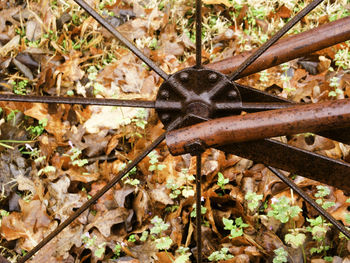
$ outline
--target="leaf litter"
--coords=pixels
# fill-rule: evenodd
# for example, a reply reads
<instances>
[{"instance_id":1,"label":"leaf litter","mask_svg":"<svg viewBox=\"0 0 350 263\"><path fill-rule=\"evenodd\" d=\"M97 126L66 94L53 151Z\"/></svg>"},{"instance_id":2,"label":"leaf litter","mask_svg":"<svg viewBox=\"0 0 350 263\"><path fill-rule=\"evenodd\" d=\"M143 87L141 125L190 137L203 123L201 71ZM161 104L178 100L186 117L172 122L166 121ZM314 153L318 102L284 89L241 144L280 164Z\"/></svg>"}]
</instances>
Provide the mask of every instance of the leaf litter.
<instances>
[{"instance_id":1,"label":"leaf litter","mask_svg":"<svg viewBox=\"0 0 350 263\"><path fill-rule=\"evenodd\" d=\"M164 130L153 110L111 107L0 102L0 113L1 229L0 258L14 262L31 249L100 189ZM126 49L73 2L43 0L22 2L0 1L0 92L27 95L81 96L86 97L153 100L161 83L160 78ZM33 257L30 262L195 262L196 247L195 232L195 186L193 178L195 171L195 160L188 155L172 157L163 142L159 147L84 213ZM202 214L203 255L206 261L241 262L349 262L350 242L318 215L316 211L289 189L263 165L209 148L203 155ZM128 0L102 1L89 0L90 4L122 33L166 72L172 73L194 64L194 1L132 1ZM244 1L204 0L203 63L215 61L257 48L297 11L299 7L280 1ZM310 55L244 78L240 82L261 90L270 90L281 96L299 102L314 102L349 97L349 43L345 42ZM295 183L315 199L347 227L350 223L350 198L342 191L296 175L289 175ZM331 157L349 161L350 146L313 134L301 134L278 139L291 145ZM318 15L322 7L314 11L295 28L295 32L300 32L322 23L343 17L350 8L340 0L331 4L333 13Z\"/></svg>"}]
</instances>

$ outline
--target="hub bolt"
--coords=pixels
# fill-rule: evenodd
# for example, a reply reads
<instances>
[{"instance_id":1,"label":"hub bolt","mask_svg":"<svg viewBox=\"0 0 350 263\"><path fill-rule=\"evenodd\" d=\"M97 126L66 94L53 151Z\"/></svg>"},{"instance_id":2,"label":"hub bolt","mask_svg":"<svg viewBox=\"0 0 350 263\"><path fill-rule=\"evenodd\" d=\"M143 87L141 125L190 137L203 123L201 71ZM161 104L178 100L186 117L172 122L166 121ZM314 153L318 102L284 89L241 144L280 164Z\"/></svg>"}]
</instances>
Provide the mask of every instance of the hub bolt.
<instances>
[{"instance_id":1,"label":"hub bolt","mask_svg":"<svg viewBox=\"0 0 350 263\"><path fill-rule=\"evenodd\" d=\"M165 113L160 116L160 117L163 122L166 122L170 121L171 118L169 114L167 113Z\"/></svg>"},{"instance_id":2,"label":"hub bolt","mask_svg":"<svg viewBox=\"0 0 350 263\"><path fill-rule=\"evenodd\" d=\"M216 82L218 79L218 75L214 73L210 73L208 77L209 81L212 83Z\"/></svg>"},{"instance_id":3,"label":"hub bolt","mask_svg":"<svg viewBox=\"0 0 350 263\"><path fill-rule=\"evenodd\" d=\"M180 80L184 82L187 82L189 78L189 74L186 72L182 72L179 77L180 77Z\"/></svg>"},{"instance_id":4,"label":"hub bolt","mask_svg":"<svg viewBox=\"0 0 350 263\"><path fill-rule=\"evenodd\" d=\"M168 99L170 95L168 90L162 90L160 93L160 97L163 99Z\"/></svg>"},{"instance_id":5,"label":"hub bolt","mask_svg":"<svg viewBox=\"0 0 350 263\"><path fill-rule=\"evenodd\" d=\"M238 94L237 93L235 90L231 90L230 92L229 90L228 96L231 100L232 99L236 98Z\"/></svg>"}]
</instances>

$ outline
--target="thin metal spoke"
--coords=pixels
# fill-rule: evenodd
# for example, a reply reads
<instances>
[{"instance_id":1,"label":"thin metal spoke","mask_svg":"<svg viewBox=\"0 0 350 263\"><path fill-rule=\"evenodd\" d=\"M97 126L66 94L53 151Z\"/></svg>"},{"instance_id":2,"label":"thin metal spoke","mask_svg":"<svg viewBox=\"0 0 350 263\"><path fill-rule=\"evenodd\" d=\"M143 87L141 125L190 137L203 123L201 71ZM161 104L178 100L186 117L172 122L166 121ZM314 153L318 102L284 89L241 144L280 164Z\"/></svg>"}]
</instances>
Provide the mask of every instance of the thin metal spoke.
<instances>
[{"instance_id":1,"label":"thin metal spoke","mask_svg":"<svg viewBox=\"0 0 350 263\"><path fill-rule=\"evenodd\" d=\"M199 68L201 67L201 62L202 58L201 54L202 50L202 15L201 17L202 4L201 0L196 0L196 67Z\"/></svg>"},{"instance_id":2,"label":"thin metal spoke","mask_svg":"<svg viewBox=\"0 0 350 263\"><path fill-rule=\"evenodd\" d=\"M151 108L155 108L155 101L131 100L106 99L87 98L73 97L66 97L44 96L29 96L6 94L0 94L0 101L28 102L41 103L52 103L71 104L92 105L111 106L132 107Z\"/></svg>"},{"instance_id":3,"label":"thin metal spoke","mask_svg":"<svg viewBox=\"0 0 350 263\"><path fill-rule=\"evenodd\" d=\"M348 238L350 239L350 232L341 224L330 214L319 205L302 190L291 180L287 177L282 174L279 170L270 166L267 167L279 178L292 189L297 193L306 201L317 211L323 216L331 223Z\"/></svg>"},{"instance_id":4,"label":"thin metal spoke","mask_svg":"<svg viewBox=\"0 0 350 263\"><path fill-rule=\"evenodd\" d=\"M243 62L229 77L231 80L235 80L242 72L256 60L271 46L277 41L286 33L298 22L306 15L321 3L324 0L315 0L312 2L307 6L303 9L286 24L271 38L256 51Z\"/></svg>"},{"instance_id":5,"label":"thin metal spoke","mask_svg":"<svg viewBox=\"0 0 350 263\"><path fill-rule=\"evenodd\" d=\"M107 184L90 199L85 203L67 219L62 223L52 232L46 237L36 246L24 256L17 261L19 263L25 262L33 256L37 252L56 236L65 228L77 218L93 204L103 195L117 183L129 172L154 149L165 139L165 132L161 135L150 145L130 163L128 164L126 168L117 175Z\"/></svg>"},{"instance_id":6,"label":"thin metal spoke","mask_svg":"<svg viewBox=\"0 0 350 263\"><path fill-rule=\"evenodd\" d=\"M93 9L83 0L73 0L80 6L96 20L104 27L114 36L126 46L131 51L139 58L145 63L161 77L165 80L167 80L169 76L151 60L145 55L133 44L126 38L117 30Z\"/></svg>"},{"instance_id":7,"label":"thin metal spoke","mask_svg":"<svg viewBox=\"0 0 350 263\"><path fill-rule=\"evenodd\" d=\"M199 155L196 155L196 225L197 229L196 233L197 237L197 262L200 263L202 262L202 247L201 226L201 154L197 154Z\"/></svg>"}]
</instances>

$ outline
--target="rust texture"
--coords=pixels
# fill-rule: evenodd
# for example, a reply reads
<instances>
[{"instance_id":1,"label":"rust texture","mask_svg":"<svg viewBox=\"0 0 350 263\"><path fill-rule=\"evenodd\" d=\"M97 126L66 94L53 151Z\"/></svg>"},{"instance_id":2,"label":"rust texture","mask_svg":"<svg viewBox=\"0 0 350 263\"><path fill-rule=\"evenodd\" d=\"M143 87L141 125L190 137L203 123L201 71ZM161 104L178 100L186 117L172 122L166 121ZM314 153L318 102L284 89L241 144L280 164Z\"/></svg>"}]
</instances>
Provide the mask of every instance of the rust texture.
<instances>
[{"instance_id":1,"label":"rust texture","mask_svg":"<svg viewBox=\"0 0 350 263\"><path fill-rule=\"evenodd\" d=\"M345 178L350 175L350 164L345 162L302 149L271 139L265 139L263 140L253 141L233 144L220 147L216 147L220 150L230 153L252 160L257 163L261 163L268 165L299 175L339 188L346 191L350 192L350 180Z\"/></svg>"},{"instance_id":2,"label":"rust texture","mask_svg":"<svg viewBox=\"0 0 350 263\"><path fill-rule=\"evenodd\" d=\"M343 128L350 126L350 99L330 101L320 103L294 106L289 108L268 111L236 116L220 118L169 132L166 139L170 152L175 155L183 154L188 152L188 144L196 140L201 140L205 147L212 147L273 137L284 135L290 135L305 132L317 132L329 129Z\"/></svg>"},{"instance_id":3,"label":"rust texture","mask_svg":"<svg viewBox=\"0 0 350 263\"><path fill-rule=\"evenodd\" d=\"M260 71L300 57L305 56L317 51L345 41L350 39L350 16L349 16L327 24L323 25L311 30L279 40L279 41L262 54L258 59L242 72L236 79L255 73ZM206 65L206 67L221 72L225 74L229 74L235 71L255 50L226 59Z\"/></svg>"}]
</instances>

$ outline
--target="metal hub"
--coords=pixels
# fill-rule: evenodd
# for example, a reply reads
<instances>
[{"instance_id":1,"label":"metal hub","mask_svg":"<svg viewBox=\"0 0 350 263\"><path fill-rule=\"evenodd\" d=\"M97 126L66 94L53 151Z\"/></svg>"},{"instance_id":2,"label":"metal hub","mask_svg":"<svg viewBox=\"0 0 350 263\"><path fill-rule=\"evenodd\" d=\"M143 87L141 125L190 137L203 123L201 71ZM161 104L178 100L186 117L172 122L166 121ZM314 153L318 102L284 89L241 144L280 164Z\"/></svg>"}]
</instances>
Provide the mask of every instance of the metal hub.
<instances>
[{"instance_id":1,"label":"metal hub","mask_svg":"<svg viewBox=\"0 0 350 263\"><path fill-rule=\"evenodd\" d=\"M240 113L242 104L241 98L238 90L232 82L223 74L210 69L200 68L187 68L176 73L169 77L161 86L158 92L155 107L160 119L166 128L172 123L179 118L183 118L180 127L191 125L213 118L221 117Z\"/></svg>"}]
</instances>

